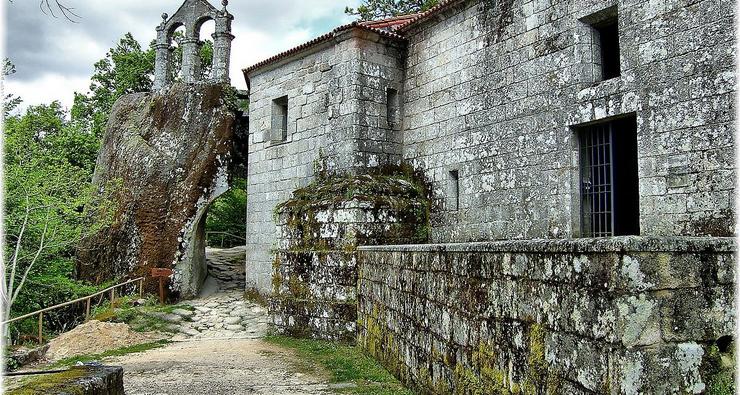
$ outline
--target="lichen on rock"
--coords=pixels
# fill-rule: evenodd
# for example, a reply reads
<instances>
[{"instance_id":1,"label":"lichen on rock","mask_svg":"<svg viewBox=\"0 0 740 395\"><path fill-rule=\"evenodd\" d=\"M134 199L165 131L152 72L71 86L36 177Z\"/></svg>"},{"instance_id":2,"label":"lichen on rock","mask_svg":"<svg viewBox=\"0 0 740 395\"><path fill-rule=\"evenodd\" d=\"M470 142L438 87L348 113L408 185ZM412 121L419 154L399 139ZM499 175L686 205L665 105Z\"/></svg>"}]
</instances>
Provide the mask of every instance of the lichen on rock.
<instances>
[{"instance_id":1,"label":"lichen on rock","mask_svg":"<svg viewBox=\"0 0 740 395\"><path fill-rule=\"evenodd\" d=\"M167 90L155 93L139 93L123 96L114 105L98 157L93 182L100 185L113 180L121 180L122 188L116 199L119 207L112 224L84 242L78 252L78 272L80 277L98 283L114 278L128 276L148 276L151 267L177 268L176 274L170 288L174 296L188 296L196 293L206 273L200 234L208 204L228 188L228 178L234 142L235 115L228 105L228 88L222 84L176 84ZM156 285L154 281L148 281L146 286L153 291Z\"/></svg>"}]
</instances>

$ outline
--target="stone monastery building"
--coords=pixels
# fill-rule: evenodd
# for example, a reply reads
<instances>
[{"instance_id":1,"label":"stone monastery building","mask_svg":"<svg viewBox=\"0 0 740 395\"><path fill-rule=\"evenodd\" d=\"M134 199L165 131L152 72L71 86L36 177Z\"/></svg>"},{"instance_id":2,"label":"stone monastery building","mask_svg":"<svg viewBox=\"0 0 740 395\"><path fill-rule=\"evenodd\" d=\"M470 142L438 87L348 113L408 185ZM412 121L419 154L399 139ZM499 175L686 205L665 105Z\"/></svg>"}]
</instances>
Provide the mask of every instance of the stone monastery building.
<instances>
[{"instance_id":1,"label":"stone monastery building","mask_svg":"<svg viewBox=\"0 0 740 395\"><path fill-rule=\"evenodd\" d=\"M79 272L96 282L102 275L149 275L151 268L173 268L168 288L173 299L197 296L207 276L205 223L209 204L228 189L231 175L247 173L246 260L244 267L246 290L267 297L274 327L284 335L354 341L408 386L423 394L644 394L715 393L732 380L735 323L734 291L736 241L735 172L735 0L443 0L426 12L376 21L351 23L243 70L249 89L248 119L238 105L228 76L233 17L225 0L219 10L205 0L187 0L158 26L154 91L123 96L113 108L96 168L96 183L122 179L127 189L116 224L90 240L91 248L81 248ZM202 23L213 20L214 58L210 75L204 76L199 57ZM172 70L173 32L183 27L181 71Z\"/></svg>"},{"instance_id":2,"label":"stone monastery building","mask_svg":"<svg viewBox=\"0 0 740 395\"><path fill-rule=\"evenodd\" d=\"M372 22L358 22L346 25L243 70L250 89L248 195L248 283L269 291L276 240L275 207L314 179L317 161L331 172L361 173L403 162L418 170L430 183L436 208L431 215L430 241L441 243L503 240L560 239L630 235L663 237L684 236L731 236L735 233L734 108L734 0L444 0L427 12Z\"/></svg>"}]
</instances>

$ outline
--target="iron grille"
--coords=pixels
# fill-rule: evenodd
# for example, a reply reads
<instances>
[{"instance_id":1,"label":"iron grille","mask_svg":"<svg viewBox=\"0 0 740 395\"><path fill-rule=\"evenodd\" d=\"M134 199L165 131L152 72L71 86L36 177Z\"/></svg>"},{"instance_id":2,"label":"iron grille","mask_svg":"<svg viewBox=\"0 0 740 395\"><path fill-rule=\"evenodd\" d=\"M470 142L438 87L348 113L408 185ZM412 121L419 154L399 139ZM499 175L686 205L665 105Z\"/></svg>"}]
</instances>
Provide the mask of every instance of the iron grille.
<instances>
[{"instance_id":1,"label":"iron grille","mask_svg":"<svg viewBox=\"0 0 740 395\"><path fill-rule=\"evenodd\" d=\"M586 237L605 237L614 235L613 196L613 136L612 123L607 123L587 128L580 132L581 193L581 232Z\"/></svg>"}]
</instances>

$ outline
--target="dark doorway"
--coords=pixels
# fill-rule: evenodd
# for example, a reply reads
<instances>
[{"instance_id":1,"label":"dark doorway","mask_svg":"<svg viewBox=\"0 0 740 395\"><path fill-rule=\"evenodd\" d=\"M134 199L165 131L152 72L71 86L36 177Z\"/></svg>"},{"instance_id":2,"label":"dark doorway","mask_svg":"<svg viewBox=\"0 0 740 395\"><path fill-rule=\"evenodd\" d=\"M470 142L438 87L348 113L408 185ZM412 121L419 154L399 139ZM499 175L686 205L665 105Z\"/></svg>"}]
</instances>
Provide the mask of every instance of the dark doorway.
<instances>
[{"instance_id":1,"label":"dark doorway","mask_svg":"<svg viewBox=\"0 0 740 395\"><path fill-rule=\"evenodd\" d=\"M581 234L586 237L601 237L625 235L639 235L639 186L637 160L636 117L628 117L590 125L578 129L580 152L581 210Z\"/></svg>"}]
</instances>

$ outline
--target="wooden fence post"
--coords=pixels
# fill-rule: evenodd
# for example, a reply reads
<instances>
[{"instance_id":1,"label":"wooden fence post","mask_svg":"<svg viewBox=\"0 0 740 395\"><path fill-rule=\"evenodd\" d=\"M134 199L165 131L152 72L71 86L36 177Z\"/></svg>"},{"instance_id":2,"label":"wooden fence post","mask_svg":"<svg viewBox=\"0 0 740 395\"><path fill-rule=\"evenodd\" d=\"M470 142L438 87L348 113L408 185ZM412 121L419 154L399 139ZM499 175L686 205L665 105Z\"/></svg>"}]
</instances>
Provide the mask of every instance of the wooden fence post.
<instances>
[{"instance_id":1,"label":"wooden fence post","mask_svg":"<svg viewBox=\"0 0 740 395\"><path fill-rule=\"evenodd\" d=\"M115 288L112 288L110 294L110 299L111 307L113 307L113 305L115 298Z\"/></svg>"},{"instance_id":2,"label":"wooden fence post","mask_svg":"<svg viewBox=\"0 0 740 395\"><path fill-rule=\"evenodd\" d=\"M86 320L88 320L90 315L91 302L91 298L88 298L86 302Z\"/></svg>"},{"instance_id":3,"label":"wooden fence post","mask_svg":"<svg viewBox=\"0 0 740 395\"><path fill-rule=\"evenodd\" d=\"M139 298L143 298L143 282L144 282L143 278L139 280Z\"/></svg>"},{"instance_id":4,"label":"wooden fence post","mask_svg":"<svg viewBox=\"0 0 740 395\"><path fill-rule=\"evenodd\" d=\"M41 344L42 344L43 340L42 330L43 324L43 313L41 313L39 314L38 325L38 343Z\"/></svg>"}]
</instances>

